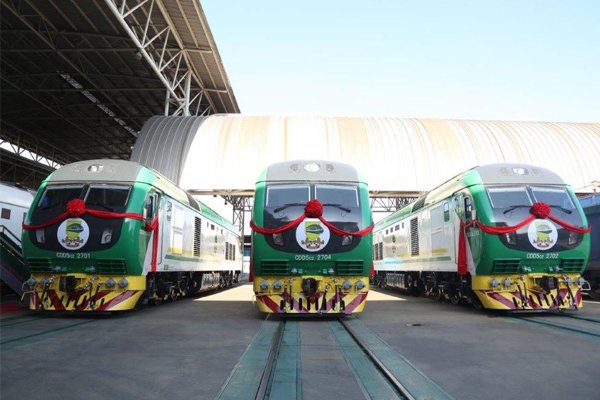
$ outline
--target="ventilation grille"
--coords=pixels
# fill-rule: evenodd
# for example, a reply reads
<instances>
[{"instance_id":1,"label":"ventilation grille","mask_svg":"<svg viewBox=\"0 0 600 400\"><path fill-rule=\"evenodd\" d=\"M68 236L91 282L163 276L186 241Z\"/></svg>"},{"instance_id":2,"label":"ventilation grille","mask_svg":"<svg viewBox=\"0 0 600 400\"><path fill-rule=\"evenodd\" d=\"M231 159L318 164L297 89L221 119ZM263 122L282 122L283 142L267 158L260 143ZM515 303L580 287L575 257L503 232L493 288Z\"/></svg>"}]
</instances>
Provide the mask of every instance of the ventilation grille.
<instances>
[{"instance_id":1,"label":"ventilation grille","mask_svg":"<svg viewBox=\"0 0 600 400\"><path fill-rule=\"evenodd\" d=\"M364 262L360 260L354 261L351 260L347 261L336 261L336 275L364 275L363 268L364 270Z\"/></svg>"},{"instance_id":2,"label":"ventilation grille","mask_svg":"<svg viewBox=\"0 0 600 400\"><path fill-rule=\"evenodd\" d=\"M108 275L121 274L121 275L126 274L126 267L124 259L100 259L95 262L95 272L99 274L104 274Z\"/></svg>"},{"instance_id":3,"label":"ventilation grille","mask_svg":"<svg viewBox=\"0 0 600 400\"><path fill-rule=\"evenodd\" d=\"M27 262L28 267L31 272L51 272L51 267L50 260L46 258L41 258L37 259L35 258L31 258L33 259L28 259Z\"/></svg>"},{"instance_id":4,"label":"ventilation grille","mask_svg":"<svg viewBox=\"0 0 600 400\"><path fill-rule=\"evenodd\" d=\"M419 254L419 250L418 219L416 218L410 220L411 243L411 255L414 256L418 256Z\"/></svg>"},{"instance_id":5,"label":"ventilation grille","mask_svg":"<svg viewBox=\"0 0 600 400\"><path fill-rule=\"evenodd\" d=\"M519 272L520 259L495 259L493 265L492 273L499 274L511 274Z\"/></svg>"},{"instance_id":6,"label":"ventilation grille","mask_svg":"<svg viewBox=\"0 0 600 400\"><path fill-rule=\"evenodd\" d=\"M269 275L288 275L288 260L263 260L261 262L262 274Z\"/></svg>"},{"instance_id":7,"label":"ventilation grille","mask_svg":"<svg viewBox=\"0 0 600 400\"><path fill-rule=\"evenodd\" d=\"M562 259L560 267L562 272L573 273L577 273L582 272L583 269L585 265L584 264L584 259Z\"/></svg>"},{"instance_id":8,"label":"ventilation grille","mask_svg":"<svg viewBox=\"0 0 600 400\"><path fill-rule=\"evenodd\" d=\"M194 226L194 237L193 254L196 258L200 256L201 234L201 219L197 217L195 217Z\"/></svg>"}]
</instances>

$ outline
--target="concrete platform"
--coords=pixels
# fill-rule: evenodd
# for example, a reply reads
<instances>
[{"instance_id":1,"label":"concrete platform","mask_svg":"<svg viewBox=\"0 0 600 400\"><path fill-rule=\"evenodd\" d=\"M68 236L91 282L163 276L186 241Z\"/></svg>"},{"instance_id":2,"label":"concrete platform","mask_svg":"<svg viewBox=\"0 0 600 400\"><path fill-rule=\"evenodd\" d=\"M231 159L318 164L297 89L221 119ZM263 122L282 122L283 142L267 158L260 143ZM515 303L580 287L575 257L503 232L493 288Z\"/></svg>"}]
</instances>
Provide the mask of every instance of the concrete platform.
<instances>
[{"instance_id":1,"label":"concrete platform","mask_svg":"<svg viewBox=\"0 0 600 400\"><path fill-rule=\"evenodd\" d=\"M0 395L3 400L20 399L189 399L212 399L217 395L262 324L264 317L252 302L251 286L247 284L223 292L113 316L47 316L34 313L4 314L0 317ZM358 316L369 328L456 399L538 398L543 399L595 399L600 391L600 382L597 377L600 360L600 337L528 323L499 314L478 312L467 306L454 306L423 298L414 298L387 291L371 291L365 311ZM301 327L302 377L303 394L312 399L327 398L344 393L344 399L362 398L349 378L334 343L329 340L327 324L311 320L310 325ZM577 315L600 321L600 303L587 303ZM337 371L332 371L323 364L330 358L337 360Z\"/></svg>"}]
</instances>

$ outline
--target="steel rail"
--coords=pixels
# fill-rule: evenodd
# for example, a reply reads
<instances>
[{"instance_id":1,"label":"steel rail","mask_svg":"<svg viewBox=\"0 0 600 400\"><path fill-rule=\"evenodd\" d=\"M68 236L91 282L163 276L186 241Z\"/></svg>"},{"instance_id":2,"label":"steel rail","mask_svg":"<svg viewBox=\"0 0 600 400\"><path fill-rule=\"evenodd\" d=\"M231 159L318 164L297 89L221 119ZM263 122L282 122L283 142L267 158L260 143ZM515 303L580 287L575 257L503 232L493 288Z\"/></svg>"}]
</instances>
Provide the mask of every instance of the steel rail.
<instances>
[{"instance_id":1,"label":"steel rail","mask_svg":"<svg viewBox=\"0 0 600 400\"><path fill-rule=\"evenodd\" d=\"M277 329L276 334L273 339L273 341L267 360L265 367L263 371L255 397L256 400L260 400L269 399L271 389L276 365L284 335L286 321L284 318L280 323ZM265 318L268 319L269 315Z\"/></svg>"},{"instance_id":2,"label":"steel rail","mask_svg":"<svg viewBox=\"0 0 600 400\"><path fill-rule=\"evenodd\" d=\"M555 323L545 320L541 320L534 317L526 317L508 316L507 318L514 320L521 321L534 325L539 325L546 326L558 329L577 333L600 338L600 333L596 333L588 331L582 328L573 327ZM598 321L591 321L594 323L598 323Z\"/></svg>"},{"instance_id":3,"label":"steel rail","mask_svg":"<svg viewBox=\"0 0 600 400\"><path fill-rule=\"evenodd\" d=\"M337 318L338 322L343 326L350 336L362 350L391 385L398 392L408 400L417 400L408 390L391 372L378 358L368 347L364 342L342 318Z\"/></svg>"}]
</instances>

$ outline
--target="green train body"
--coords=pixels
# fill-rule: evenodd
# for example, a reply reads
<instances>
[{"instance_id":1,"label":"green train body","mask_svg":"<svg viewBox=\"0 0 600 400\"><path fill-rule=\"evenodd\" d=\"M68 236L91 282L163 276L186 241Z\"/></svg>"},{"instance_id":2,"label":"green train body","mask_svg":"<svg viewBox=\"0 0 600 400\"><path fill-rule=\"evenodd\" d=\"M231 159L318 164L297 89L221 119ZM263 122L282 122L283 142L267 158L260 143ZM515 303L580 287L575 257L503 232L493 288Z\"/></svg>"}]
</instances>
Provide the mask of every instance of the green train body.
<instances>
[{"instance_id":1,"label":"green train body","mask_svg":"<svg viewBox=\"0 0 600 400\"><path fill-rule=\"evenodd\" d=\"M232 225L212 210L192 197L156 172L133 162L120 160L89 160L64 166L54 172L42 183L27 215L22 236L23 252L28 267L33 276L24 284L31 294L30 309L59 311L119 311L132 309L138 304L147 300L157 302L231 284L239 278L242 260L240 235Z\"/></svg>"},{"instance_id":2,"label":"green train body","mask_svg":"<svg viewBox=\"0 0 600 400\"><path fill-rule=\"evenodd\" d=\"M349 314L362 311L369 288L369 277L372 267L371 227L372 223L367 185L358 175L355 169L347 164L325 161L301 160L273 164L266 169L257 182L254 200L251 266L254 281L253 286L260 312L270 313L319 314ZM329 229L321 219L308 217L294 226L279 233L258 233L257 226L271 231L289 224L307 212L309 203L314 204L316 200L322 207L322 219L346 233L361 234L357 235L346 234Z\"/></svg>"},{"instance_id":3,"label":"green train body","mask_svg":"<svg viewBox=\"0 0 600 400\"><path fill-rule=\"evenodd\" d=\"M479 308L519 311L529 311L555 309L577 309L582 307L582 288L586 283L582 276L590 250L590 233L584 233L587 222L581 207L571 188L556 174L546 169L522 164L490 164L468 170L422 196L413 203L377 223L374 233L375 276L372 282L379 286L394 287L447 299L454 303L465 301ZM550 216L540 215L533 219L532 210L541 203L549 206ZM532 220L513 232L499 233L502 229L511 230L528 218ZM463 266L461 271L461 245Z\"/></svg>"}]
</instances>

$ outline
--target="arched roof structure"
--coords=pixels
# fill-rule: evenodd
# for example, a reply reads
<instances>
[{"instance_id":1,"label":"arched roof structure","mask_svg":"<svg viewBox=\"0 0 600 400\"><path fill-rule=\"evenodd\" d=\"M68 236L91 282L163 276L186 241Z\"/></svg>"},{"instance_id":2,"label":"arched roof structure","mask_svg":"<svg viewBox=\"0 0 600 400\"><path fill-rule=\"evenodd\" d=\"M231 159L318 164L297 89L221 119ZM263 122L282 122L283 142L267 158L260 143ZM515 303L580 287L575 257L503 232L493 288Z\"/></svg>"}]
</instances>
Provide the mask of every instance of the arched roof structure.
<instances>
[{"instance_id":1,"label":"arched roof structure","mask_svg":"<svg viewBox=\"0 0 600 400\"><path fill-rule=\"evenodd\" d=\"M248 195L252 193L255 181L263 169L271 163L295 159L325 159L353 164L365 178L373 195L384 197L409 197L431 189L460 172L477 165L502 162L519 162L548 168L556 172L577 190L600 178L600 123L572 123L526 122L359 117L278 116L253 116L215 114L199 120L194 117L156 117L148 121L134 147L132 158L164 173L181 186L197 194Z\"/></svg>"}]
</instances>

